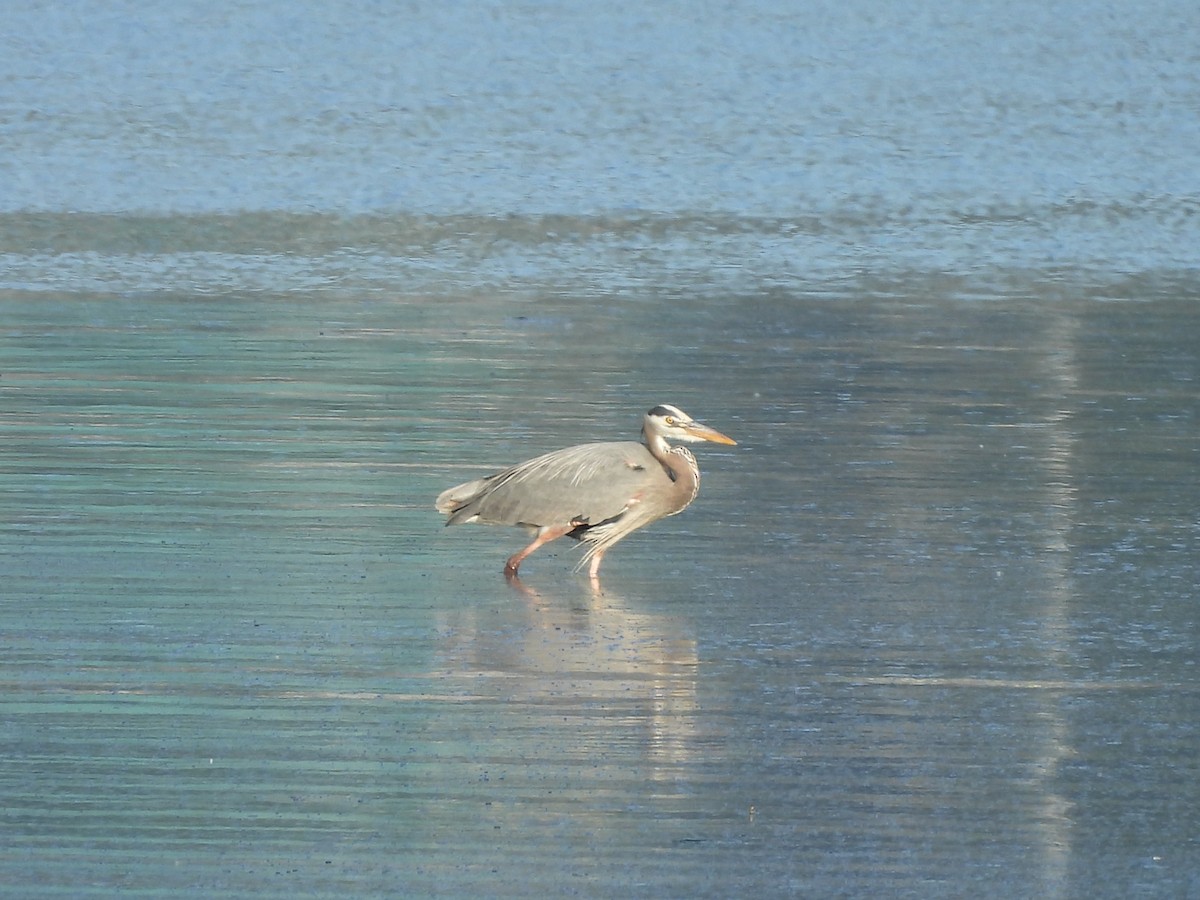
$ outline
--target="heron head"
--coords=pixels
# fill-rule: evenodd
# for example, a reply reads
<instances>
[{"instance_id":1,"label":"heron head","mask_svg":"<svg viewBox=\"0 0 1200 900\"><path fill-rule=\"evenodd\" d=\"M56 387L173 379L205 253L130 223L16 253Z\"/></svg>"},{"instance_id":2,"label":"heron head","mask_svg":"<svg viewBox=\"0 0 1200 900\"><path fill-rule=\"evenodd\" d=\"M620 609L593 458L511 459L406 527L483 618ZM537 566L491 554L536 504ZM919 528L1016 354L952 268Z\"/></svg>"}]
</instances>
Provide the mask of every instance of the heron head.
<instances>
[{"instance_id":1,"label":"heron head","mask_svg":"<svg viewBox=\"0 0 1200 900\"><path fill-rule=\"evenodd\" d=\"M737 442L720 432L693 419L677 407L665 404L656 406L647 412L644 418L643 431L648 438L660 437L668 441L674 440L692 443L711 442L733 446Z\"/></svg>"}]
</instances>

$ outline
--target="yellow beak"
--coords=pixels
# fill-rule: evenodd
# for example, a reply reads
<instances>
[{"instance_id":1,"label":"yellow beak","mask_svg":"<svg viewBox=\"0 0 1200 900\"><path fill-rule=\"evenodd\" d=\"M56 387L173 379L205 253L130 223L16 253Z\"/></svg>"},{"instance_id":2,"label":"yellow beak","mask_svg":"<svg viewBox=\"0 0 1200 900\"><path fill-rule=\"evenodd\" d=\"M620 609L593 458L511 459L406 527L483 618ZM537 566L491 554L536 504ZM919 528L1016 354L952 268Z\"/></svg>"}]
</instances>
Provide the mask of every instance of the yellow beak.
<instances>
[{"instance_id":1,"label":"yellow beak","mask_svg":"<svg viewBox=\"0 0 1200 900\"><path fill-rule=\"evenodd\" d=\"M736 445L736 441L724 434L710 427L698 422L691 422L684 426L689 433L699 439L710 442L727 445Z\"/></svg>"}]
</instances>

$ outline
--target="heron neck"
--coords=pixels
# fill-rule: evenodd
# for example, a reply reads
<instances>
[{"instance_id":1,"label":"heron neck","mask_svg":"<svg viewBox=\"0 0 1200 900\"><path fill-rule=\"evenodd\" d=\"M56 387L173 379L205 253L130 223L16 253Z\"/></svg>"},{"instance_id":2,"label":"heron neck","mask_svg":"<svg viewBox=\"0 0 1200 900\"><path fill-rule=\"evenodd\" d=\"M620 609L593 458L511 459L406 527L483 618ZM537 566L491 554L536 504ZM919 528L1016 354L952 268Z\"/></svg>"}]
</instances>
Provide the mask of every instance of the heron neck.
<instances>
[{"instance_id":1,"label":"heron neck","mask_svg":"<svg viewBox=\"0 0 1200 900\"><path fill-rule=\"evenodd\" d=\"M652 454L663 466L673 483L672 492L676 495L679 504L675 512L680 511L692 502L699 491L700 475L695 458L686 447L673 447L660 435L646 436L646 443Z\"/></svg>"}]
</instances>

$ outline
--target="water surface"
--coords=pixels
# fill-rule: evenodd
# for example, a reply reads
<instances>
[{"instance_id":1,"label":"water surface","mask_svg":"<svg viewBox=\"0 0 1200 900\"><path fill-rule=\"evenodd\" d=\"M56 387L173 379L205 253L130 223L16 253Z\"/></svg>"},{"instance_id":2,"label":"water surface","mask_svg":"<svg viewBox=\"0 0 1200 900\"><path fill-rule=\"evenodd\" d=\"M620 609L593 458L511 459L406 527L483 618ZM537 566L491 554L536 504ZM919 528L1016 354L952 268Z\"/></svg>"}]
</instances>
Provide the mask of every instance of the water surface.
<instances>
[{"instance_id":1,"label":"water surface","mask_svg":"<svg viewBox=\"0 0 1200 900\"><path fill-rule=\"evenodd\" d=\"M2 881L24 896L1002 896L1077 897L1190 896L1200 890L1197 656L1199 285L1197 278L1194 8L1181 3L1142 4L1136 17L1100 4L977 4L968 11L855 3L724 7L542 4L443 7L264 3L7 11L0 166L0 520ZM431 502L443 487L571 442L632 438L647 407L673 402L740 441L697 449L704 483L693 507L626 540L607 555L599 594L574 572L578 550L559 541L526 562L520 591L499 570L525 536L507 529L443 528Z\"/></svg>"}]
</instances>

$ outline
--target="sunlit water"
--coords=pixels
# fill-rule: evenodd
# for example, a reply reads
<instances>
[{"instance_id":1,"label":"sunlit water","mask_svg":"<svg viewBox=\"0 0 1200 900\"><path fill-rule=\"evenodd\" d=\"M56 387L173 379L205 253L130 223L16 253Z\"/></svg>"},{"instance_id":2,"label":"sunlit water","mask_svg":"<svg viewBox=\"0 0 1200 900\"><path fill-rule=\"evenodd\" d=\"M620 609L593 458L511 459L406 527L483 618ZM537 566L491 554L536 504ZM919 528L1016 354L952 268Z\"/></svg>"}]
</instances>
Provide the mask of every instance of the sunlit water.
<instances>
[{"instance_id":1,"label":"sunlit water","mask_svg":"<svg viewBox=\"0 0 1200 900\"><path fill-rule=\"evenodd\" d=\"M0 597L3 619L0 882L22 896L154 895L237 896L1187 896L1200 892L1197 635L1200 328L1196 10L1177 2L1124 11L1088 4L770 6L475 4L471 7L247 4L7 12L0 192ZM693 507L622 542L606 558L599 595L575 572L578 548L559 541L525 562L517 589L499 571L525 535L507 529L443 528L431 500L445 486L574 441L632 438L645 408L671 401L740 441L696 448L704 483Z\"/></svg>"}]
</instances>

